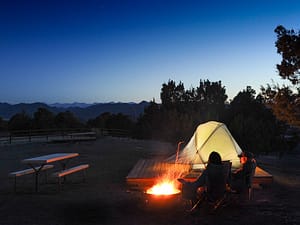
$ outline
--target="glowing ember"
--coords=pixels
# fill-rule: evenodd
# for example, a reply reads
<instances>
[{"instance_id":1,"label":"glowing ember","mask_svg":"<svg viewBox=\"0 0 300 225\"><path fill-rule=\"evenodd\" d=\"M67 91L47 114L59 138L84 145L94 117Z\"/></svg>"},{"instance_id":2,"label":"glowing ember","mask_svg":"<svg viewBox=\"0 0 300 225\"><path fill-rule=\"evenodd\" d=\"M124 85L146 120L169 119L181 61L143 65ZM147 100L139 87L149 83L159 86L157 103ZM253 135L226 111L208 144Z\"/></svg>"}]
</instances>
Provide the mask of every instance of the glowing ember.
<instances>
[{"instance_id":1,"label":"glowing ember","mask_svg":"<svg viewBox=\"0 0 300 225\"><path fill-rule=\"evenodd\" d=\"M160 195L171 195L176 194L180 192L180 190L175 187L174 182L168 181L164 181L164 182L157 184L152 187L146 191L147 194Z\"/></svg>"}]
</instances>

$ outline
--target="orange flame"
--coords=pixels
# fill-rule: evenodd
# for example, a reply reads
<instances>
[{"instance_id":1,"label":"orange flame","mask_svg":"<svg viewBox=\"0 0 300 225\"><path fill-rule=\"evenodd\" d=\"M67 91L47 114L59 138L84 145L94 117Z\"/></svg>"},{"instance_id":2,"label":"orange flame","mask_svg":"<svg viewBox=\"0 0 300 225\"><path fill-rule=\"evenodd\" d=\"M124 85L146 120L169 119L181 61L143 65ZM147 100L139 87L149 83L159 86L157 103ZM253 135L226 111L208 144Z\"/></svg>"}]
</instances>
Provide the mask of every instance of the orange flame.
<instances>
[{"instance_id":1,"label":"orange flame","mask_svg":"<svg viewBox=\"0 0 300 225\"><path fill-rule=\"evenodd\" d=\"M160 195L171 195L179 193L181 191L175 186L174 182L167 180L166 180L159 183L150 188L146 191L147 194Z\"/></svg>"}]
</instances>

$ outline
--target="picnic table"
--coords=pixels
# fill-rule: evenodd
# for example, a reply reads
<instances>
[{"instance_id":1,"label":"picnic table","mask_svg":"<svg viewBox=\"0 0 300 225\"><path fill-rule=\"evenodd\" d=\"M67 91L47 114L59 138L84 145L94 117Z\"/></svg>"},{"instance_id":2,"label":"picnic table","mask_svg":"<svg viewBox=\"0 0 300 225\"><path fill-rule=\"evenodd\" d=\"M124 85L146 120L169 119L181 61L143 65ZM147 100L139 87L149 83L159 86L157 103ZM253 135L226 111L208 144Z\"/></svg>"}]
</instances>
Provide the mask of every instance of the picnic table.
<instances>
[{"instance_id":1,"label":"picnic table","mask_svg":"<svg viewBox=\"0 0 300 225\"><path fill-rule=\"evenodd\" d=\"M35 171L35 191L38 192L38 180L40 171L42 171L44 167L50 163L56 162L60 162L60 164L63 170L67 169L66 168L67 163L69 159L79 156L79 154L77 153L53 153L55 154L44 155L36 157L30 158L29 158L22 160L22 163L27 165Z\"/></svg>"}]
</instances>

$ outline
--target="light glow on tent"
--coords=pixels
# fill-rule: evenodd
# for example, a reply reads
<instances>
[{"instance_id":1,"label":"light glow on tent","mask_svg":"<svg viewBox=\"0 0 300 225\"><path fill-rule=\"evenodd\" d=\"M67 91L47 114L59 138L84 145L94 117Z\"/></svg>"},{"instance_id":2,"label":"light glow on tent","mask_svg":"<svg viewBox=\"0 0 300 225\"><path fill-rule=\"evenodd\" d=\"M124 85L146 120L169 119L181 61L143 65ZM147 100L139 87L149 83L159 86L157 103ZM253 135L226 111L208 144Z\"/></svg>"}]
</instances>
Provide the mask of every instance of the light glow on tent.
<instances>
[{"instance_id":1,"label":"light glow on tent","mask_svg":"<svg viewBox=\"0 0 300 225\"><path fill-rule=\"evenodd\" d=\"M146 191L147 194L158 195L171 195L180 193L180 191L176 186L174 181L166 180L164 180L150 188Z\"/></svg>"},{"instance_id":2,"label":"light glow on tent","mask_svg":"<svg viewBox=\"0 0 300 225\"><path fill-rule=\"evenodd\" d=\"M190 139L190 141L186 144L184 148L172 156L170 156L166 161L173 162L184 164L188 164L192 165L197 164L204 164L208 162L209 155L212 151L216 151L220 154L223 161L230 161L232 164L232 168L237 169L241 167L240 160L238 156L243 152L228 129L225 124L215 121L210 121L199 125Z\"/></svg>"}]
</instances>

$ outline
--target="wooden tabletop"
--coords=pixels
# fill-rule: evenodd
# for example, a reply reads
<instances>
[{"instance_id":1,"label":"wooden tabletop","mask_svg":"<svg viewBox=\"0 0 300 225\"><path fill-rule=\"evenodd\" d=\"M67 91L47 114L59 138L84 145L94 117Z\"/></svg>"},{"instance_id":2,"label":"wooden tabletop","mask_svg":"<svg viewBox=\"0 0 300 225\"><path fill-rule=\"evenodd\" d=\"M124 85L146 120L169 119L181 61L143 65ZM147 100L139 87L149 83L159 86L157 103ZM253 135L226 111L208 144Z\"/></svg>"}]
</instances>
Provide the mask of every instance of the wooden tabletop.
<instances>
[{"instance_id":1,"label":"wooden tabletop","mask_svg":"<svg viewBox=\"0 0 300 225\"><path fill-rule=\"evenodd\" d=\"M67 159L79 156L79 154L77 153L56 153L52 154L46 155L30 158L22 160L22 163L27 164L45 164L53 162Z\"/></svg>"}]
</instances>

